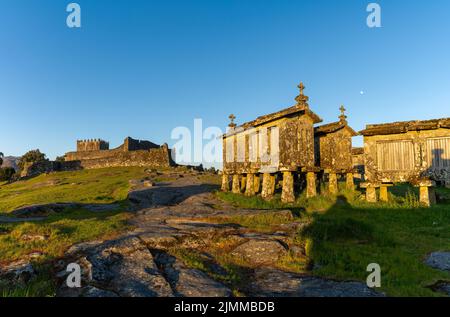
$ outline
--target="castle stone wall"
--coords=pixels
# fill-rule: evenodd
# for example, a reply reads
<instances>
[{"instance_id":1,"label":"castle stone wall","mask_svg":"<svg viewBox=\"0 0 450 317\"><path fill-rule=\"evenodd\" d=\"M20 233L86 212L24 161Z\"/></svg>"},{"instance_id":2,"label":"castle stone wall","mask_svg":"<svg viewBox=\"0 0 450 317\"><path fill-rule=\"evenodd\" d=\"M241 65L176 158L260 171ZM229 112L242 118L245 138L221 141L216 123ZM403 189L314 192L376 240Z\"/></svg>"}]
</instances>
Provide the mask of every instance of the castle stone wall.
<instances>
[{"instance_id":1,"label":"castle stone wall","mask_svg":"<svg viewBox=\"0 0 450 317\"><path fill-rule=\"evenodd\" d=\"M106 153L101 153L105 155L99 155L99 153L89 153L91 158L87 157L73 160L80 163L78 164L84 169L90 169L110 167L125 167L129 166L156 167L169 167L175 164L171 158L169 149L166 147L162 147L157 149L132 151L128 152L115 151Z\"/></svg>"}]
</instances>

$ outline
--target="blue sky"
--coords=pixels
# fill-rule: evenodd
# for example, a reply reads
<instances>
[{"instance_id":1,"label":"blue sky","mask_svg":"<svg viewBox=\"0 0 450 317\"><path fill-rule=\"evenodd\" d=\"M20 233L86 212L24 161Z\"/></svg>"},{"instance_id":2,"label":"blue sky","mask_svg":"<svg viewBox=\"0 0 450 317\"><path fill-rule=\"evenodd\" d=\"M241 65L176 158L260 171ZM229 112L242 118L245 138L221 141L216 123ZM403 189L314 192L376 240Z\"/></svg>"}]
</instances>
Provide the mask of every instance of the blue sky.
<instances>
[{"instance_id":1,"label":"blue sky","mask_svg":"<svg viewBox=\"0 0 450 317\"><path fill-rule=\"evenodd\" d=\"M229 113L235 113L238 123L293 105L298 83L304 81L311 108L327 122L337 119L339 105L344 104L348 110L349 121L354 130L362 130L366 124L404 120L448 117L450 113L450 2L446 0L418 1L391 0L378 1L382 8L382 29L369 29L366 24L366 6L371 1L357 0L266 1L262 0L183 0L135 1L77 0L82 9L82 29L69 29L66 25L66 5L72 1L56 0L0 0L0 151L8 155L20 155L31 149L38 148L52 158L74 149L76 139L103 138L118 146L126 136L173 144L170 136L172 129L178 126L192 127L194 118L202 118L204 126L226 127ZM355 139L355 145L361 145L361 139Z\"/></svg>"}]
</instances>

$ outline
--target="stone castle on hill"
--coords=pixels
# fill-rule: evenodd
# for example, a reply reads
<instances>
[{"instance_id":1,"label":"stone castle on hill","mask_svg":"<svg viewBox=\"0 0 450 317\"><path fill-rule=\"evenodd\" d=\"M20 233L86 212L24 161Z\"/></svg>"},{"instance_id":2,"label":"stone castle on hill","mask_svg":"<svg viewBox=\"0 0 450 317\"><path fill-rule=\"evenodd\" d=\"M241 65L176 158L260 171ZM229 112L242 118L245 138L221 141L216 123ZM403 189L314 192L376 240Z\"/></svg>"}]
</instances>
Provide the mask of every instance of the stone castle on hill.
<instances>
[{"instance_id":1,"label":"stone castle on hill","mask_svg":"<svg viewBox=\"0 0 450 317\"><path fill-rule=\"evenodd\" d=\"M159 145L149 141L136 140L128 136L122 145L114 149L109 149L109 143L100 139L92 140L87 140L77 141L77 152L69 152L65 154L65 162L79 162L80 166L87 169L92 168L112 167L123 166L140 166L167 167L175 165L167 144Z\"/></svg>"},{"instance_id":2,"label":"stone castle on hill","mask_svg":"<svg viewBox=\"0 0 450 317\"><path fill-rule=\"evenodd\" d=\"M111 167L129 167L133 166L146 167L153 167L157 168L174 166L176 165L172 157L172 153L167 144L159 145L149 141L140 140L136 140L128 136L122 145L113 149L109 149L109 142L100 139L82 140L77 140L77 151L65 153L64 161L47 161L30 164L25 166L21 174L22 177L29 177L44 173L59 171L70 171L84 169L89 169Z\"/></svg>"}]
</instances>

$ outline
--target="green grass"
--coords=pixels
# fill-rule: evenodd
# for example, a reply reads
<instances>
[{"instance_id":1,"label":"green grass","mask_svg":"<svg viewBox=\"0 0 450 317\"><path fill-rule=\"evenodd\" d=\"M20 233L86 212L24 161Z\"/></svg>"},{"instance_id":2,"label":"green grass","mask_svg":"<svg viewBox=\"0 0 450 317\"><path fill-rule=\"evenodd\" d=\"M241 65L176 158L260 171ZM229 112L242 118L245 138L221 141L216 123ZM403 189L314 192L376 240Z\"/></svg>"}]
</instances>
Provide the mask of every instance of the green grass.
<instances>
[{"instance_id":1,"label":"green grass","mask_svg":"<svg viewBox=\"0 0 450 317\"><path fill-rule=\"evenodd\" d=\"M61 213L50 215L45 221L37 222L30 222L11 224L0 224L0 232L4 232L0 236L0 262L10 262L20 259L33 252L42 252L43 256L40 260L47 261L63 255L64 251L73 244L100 238L104 238L126 228L126 221L129 217L129 213L119 212L107 212L95 213L81 209L70 209ZM27 241L23 236L45 236L47 240L39 241Z\"/></svg>"},{"instance_id":2,"label":"green grass","mask_svg":"<svg viewBox=\"0 0 450 317\"><path fill-rule=\"evenodd\" d=\"M255 231L265 232L269 232L274 230L277 226L288 223L296 219L291 213L274 211L268 211L266 212L260 212L253 214L240 215L220 216L215 216L207 220L214 222L223 223L237 224Z\"/></svg>"},{"instance_id":3,"label":"green grass","mask_svg":"<svg viewBox=\"0 0 450 317\"><path fill-rule=\"evenodd\" d=\"M111 238L130 227L126 223L130 215L123 212L109 212L95 213L80 209L71 209L61 213L51 215L44 221L36 223L4 224L0 224L0 246L0 256L1 262L6 263L21 259L25 259L32 253L39 253L43 255L31 261L33 265L41 268L40 272L36 279L25 285L18 285L7 287L0 282L0 295L9 296L39 296L52 295L53 289L51 280L45 278L48 274L47 264L56 259L63 256L65 251L72 245L87 241ZM24 235L31 236L45 236L46 240L41 241L37 240L32 241L24 239Z\"/></svg>"},{"instance_id":4,"label":"green grass","mask_svg":"<svg viewBox=\"0 0 450 317\"><path fill-rule=\"evenodd\" d=\"M441 296L428 288L440 280L450 281L450 273L433 269L422 263L428 254L435 251L450 251L450 205L447 199L450 195L450 189L440 188L436 191L444 202L430 208L422 208L418 202L417 189L406 185L398 185L390 189L390 202L371 204L364 201L361 193L343 190L337 195L320 195L309 200L301 194L294 204L282 204L277 195L272 201L267 202L257 197L248 198L242 195L218 193L218 197L225 201L244 208L267 209L285 209L300 210L300 217L308 223L299 233L299 241L304 248L311 264L315 264L316 269L310 273L320 276L342 280L357 280L365 282L368 274L366 270L368 263L378 263L382 268L382 291L391 296ZM286 267L295 259L287 259ZM236 218L236 222L246 223Z\"/></svg>"},{"instance_id":5,"label":"green grass","mask_svg":"<svg viewBox=\"0 0 450 317\"><path fill-rule=\"evenodd\" d=\"M133 167L128 168L113 168L53 173L47 175L43 174L37 177L27 180L20 181L10 184L0 186L0 212L9 212L20 207L37 204L70 202L79 203L87 203L106 204L125 200L130 188L129 180L142 178L149 175L145 173L145 168Z\"/></svg>"}]
</instances>

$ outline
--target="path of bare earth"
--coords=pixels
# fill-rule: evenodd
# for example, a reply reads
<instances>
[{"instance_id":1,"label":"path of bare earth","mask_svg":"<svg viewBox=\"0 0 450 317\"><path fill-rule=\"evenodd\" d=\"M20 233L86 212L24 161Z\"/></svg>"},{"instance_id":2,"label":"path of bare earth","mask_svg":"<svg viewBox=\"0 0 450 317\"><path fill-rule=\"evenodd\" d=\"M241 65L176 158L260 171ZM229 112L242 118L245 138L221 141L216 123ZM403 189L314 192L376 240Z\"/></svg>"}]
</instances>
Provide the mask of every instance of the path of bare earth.
<instances>
[{"instance_id":1,"label":"path of bare earth","mask_svg":"<svg viewBox=\"0 0 450 317\"><path fill-rule=\"evenodd\" d=\"M275 211L242 210L227 204L217 199L212 192L217 187L204 183L197 175L187 175L176 180L149 188L138 189L130 192L129 199L133 206L134 215L130 221L134 229L112 240L91 242L75 245L67 251L64 259L55 264L55 274L58 281L57 296L120 297L190 296L211 297L236 295L236 285L229 284L224 276L227 272L212 255L206 252L208 245L220 238L226 238L236 242L229 253L252 265L246 268L247 282L239 287L238 294L246 296L383 296L359 282L349 281L334 281L303 274L284 271L276 268L274 262L288 252L298 252L289 242L303 223L292 221L280 226L275 233L264 233L256 232L232 223L214 220L235 215L248 215ZM178 258L168 251L175 247L190 252L200 252L208 261L210 270L206 272L189 266L182 258ZM83 268L82 288L67 288L66 283L66 268L69 263L78 263ZM288 210L276 212L290 214Z\"/></svg>"}]
</instances>

